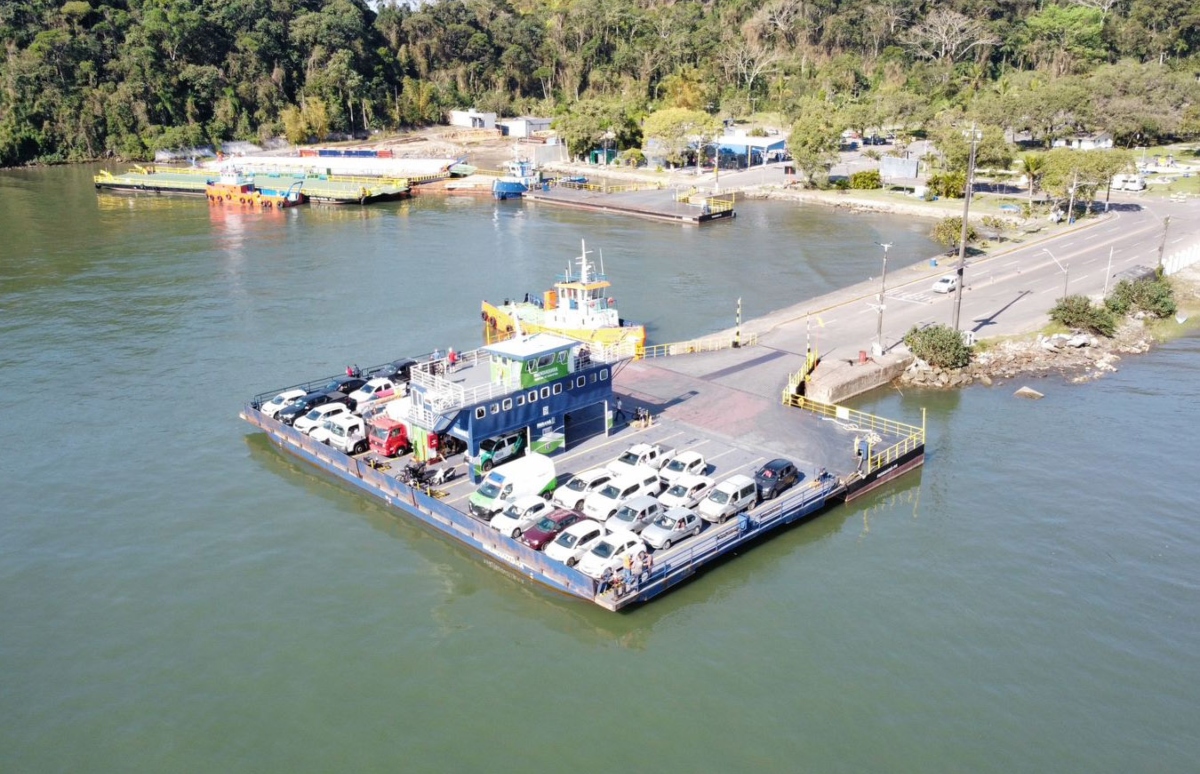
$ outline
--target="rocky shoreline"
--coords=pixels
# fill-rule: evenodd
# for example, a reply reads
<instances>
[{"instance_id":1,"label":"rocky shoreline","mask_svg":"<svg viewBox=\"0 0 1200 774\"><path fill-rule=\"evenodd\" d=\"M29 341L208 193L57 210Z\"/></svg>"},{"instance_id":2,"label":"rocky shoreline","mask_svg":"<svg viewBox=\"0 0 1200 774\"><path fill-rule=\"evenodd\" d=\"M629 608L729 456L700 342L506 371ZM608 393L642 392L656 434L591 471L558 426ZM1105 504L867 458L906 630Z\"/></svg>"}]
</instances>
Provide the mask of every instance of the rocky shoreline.
<instances>
[{"instance_id":1,"label":"rocky shoreline","mask_svg":"<svg viewBox=\"0 0 1200 774\"><path fill-rule=\"evenodd\" d=\"M974 356L971 363L963 369L937 369L919 360L914 360L896 381L897 385L949 390L978 383L991 387L995 382L1023 377L1061 376L1073 383L1089 382L1117 370L1117 364L1124 356L1145 353L1158 343L1184 334L1197 326L1196 314L1200 309L1200 266L1194 266L1171 278L1180 312L1169 327L1149 326L1152 319L1140 314L1126 319L1111 339L1084 333L1044 335L987 342Z\"/></svg>"},{"instance_id":2,"label":"rocky shoreline","mask_svg":"<svg viewBox=\"0 0 1200 774\"><path fill-rule=\"evenodd\" d=\"M1024 377L1064 376L1074 383L1091 381L1117 369L1116 364L1124 355L1144 353L1156 342L1142 320L1129 320L1111 340L1083 333L1071 334L1039 335L1032 339L1005 340L994 344L976 355L967 367L960 369L935 368L917 358L897 380L899 385L932 388L960 388L976 383L991 386L996 381Z\"/></svg>"}]
</instances>

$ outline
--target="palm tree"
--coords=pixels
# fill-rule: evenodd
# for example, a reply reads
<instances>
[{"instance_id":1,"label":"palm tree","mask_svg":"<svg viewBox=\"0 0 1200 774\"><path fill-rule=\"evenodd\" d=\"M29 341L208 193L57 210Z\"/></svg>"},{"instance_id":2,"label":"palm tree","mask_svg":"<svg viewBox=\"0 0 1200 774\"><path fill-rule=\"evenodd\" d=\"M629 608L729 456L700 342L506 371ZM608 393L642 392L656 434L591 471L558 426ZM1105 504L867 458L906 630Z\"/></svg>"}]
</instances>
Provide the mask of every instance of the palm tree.
<instances>
[{"instance_id":1,"label":"palm tree","mask_svg":"<svg viewBox=\"0 0 1200 774\"><path fill-rule=\"evenodd\" d=\"M1033 196L1035 188L1046 170L1045 158L1043 154L1037 153L1027 153L1019 156L1019 168L1027 177L1029 184L1029 208L1031 213L1033 206Z\"/></svg>"}]
</instances>

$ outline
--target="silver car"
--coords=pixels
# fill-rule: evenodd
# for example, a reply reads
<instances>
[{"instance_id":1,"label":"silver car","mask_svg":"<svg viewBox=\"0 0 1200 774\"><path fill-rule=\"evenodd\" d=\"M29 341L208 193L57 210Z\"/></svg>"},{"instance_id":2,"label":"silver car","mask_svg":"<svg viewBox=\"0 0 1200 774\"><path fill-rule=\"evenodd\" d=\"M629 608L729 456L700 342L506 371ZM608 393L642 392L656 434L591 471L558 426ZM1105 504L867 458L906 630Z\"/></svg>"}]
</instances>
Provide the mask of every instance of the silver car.
<instances>
[{"instance_id":1,"label":"silver car","mask_svg":"<svg viewBox=\"0 0 1200 774\"><path fill-rule=\"evenodd\" d=\"M693 510L677 507L669 510L642 531L641 536L644 542L651 547L664 550L668 549L673 545L700 533L703 525L701 520Z\"/></svg>"}]
</instances>

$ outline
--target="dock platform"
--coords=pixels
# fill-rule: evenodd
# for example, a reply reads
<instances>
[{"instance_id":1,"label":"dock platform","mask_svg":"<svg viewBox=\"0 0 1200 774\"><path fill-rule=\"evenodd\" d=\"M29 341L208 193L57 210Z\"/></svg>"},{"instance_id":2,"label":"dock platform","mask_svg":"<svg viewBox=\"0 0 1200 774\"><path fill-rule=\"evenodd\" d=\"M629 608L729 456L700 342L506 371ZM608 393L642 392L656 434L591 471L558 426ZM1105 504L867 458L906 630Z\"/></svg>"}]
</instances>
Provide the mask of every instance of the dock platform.
<instances>
[{"instance_id":1,"label":"dock platform","mask_svg":"<svg viewBox=\"0 0 1200 774\"><path fill-rule=\"evenodd\" d=\"M329 204L366 204L405 198L410 195L411 187L408 180L401 179L329 175L312 175L260 171L244 177L260 189L287 190L297 182L301 182L300 192L311 201ZM93 178L97 190L131 194L182 195L205 196L209 182L219 180L220 172L192 167L168 169L136 167L132 170L116 174L104 170Z\"/></svg>"},{"instance_id":2,"label":"dock platform","mask_svg":"<svg viewBox=\"0 0 1200 774\"><path fill-rule=\"evenodd\" d=\"M702 196L697 193L683 192L671 189L635 190L584 184L576 186L562 184L526 193L521 198L537 203L598 212L606 212L654 220L697 225L736 217L733 196Z\"/></svg>"},{"instance_id":3,"label":"dock platform","mask_svg":"<svg viewBox=\"0 0 1200 774\"><path fill-rule=\"evenodd\" d=\"M264 431L276 446L332 474L454 540L474 548L496 564L547 587L615 611L653 599L731 551L762 540L786 525L806 520L834 504L854 498L922 465L924 457L925 426L907 425L836 406L810 403L780 392L776 374L788 371L798 356L764 347L751 346L629 362L613 376L614 389L629 417L642 408L652 417L648 423L610 422L602 409L572 418L563 449L553 455L560 483L581 471L608 463L632 443L649 442L702 453L709 464L708 475L720 482L734 473L751 474L767 460L782 456L794 462L804 477L777 499L761 503L743 515L720 524L706 524L699 534L665 550L652 551L646 563L634 565L630 581L616 585L596 580L502 534L468 513L467 500L476 487L464 472L467 462L459 455L439 463L456 467L458 474L438 491L411 487L398 478L407 460L375 460L372 453L347 456L261 413L253 402L243 407L241 418Z\"/></svg>"}]
</instances>

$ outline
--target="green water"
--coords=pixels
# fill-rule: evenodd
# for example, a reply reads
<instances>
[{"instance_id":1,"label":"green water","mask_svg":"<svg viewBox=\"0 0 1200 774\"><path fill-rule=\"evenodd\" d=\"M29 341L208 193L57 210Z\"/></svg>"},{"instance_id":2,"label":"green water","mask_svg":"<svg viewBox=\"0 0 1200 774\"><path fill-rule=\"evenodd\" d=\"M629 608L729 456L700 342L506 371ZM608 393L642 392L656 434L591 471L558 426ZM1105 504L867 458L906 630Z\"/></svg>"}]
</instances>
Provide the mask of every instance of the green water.
<instances>
[{"instance_id":1,"label":"green water","mask_svg":"<svg viewBox=\"0 0 1200 774\"><path fill-rule=\"evenodd\" d=\"M520 580L276 451L235 417L241 402L261 390L367 363L478 341L478 300L541 290L585 239L604 259L624 316L649 322L652 340L669 341L729 326L740 295L748 318L873 274L880 240L917 262L933 252L922 223L760 203L743 204L737 221L695 230L481 200L421 200L363 209L302 208L276 214L212 212L203 200L97 197L85 168L0 173L0 377L8 389L0 457L0 772L327 771L612 771L1194 772L1200 750L1200 543L1196 533L1195 466L1179 431L1194 424L1200 339L1189 338L1121 364L1120 372L1088 386L1038 379L1041 402L1012 399L1016 383L955 393L881 392L856 406L929 426L928 462L922 472L765 543L632 614L614 615Z\"/></svg>"}]
</instances>

